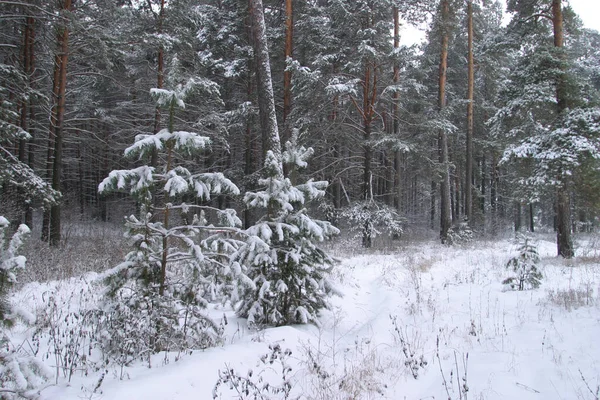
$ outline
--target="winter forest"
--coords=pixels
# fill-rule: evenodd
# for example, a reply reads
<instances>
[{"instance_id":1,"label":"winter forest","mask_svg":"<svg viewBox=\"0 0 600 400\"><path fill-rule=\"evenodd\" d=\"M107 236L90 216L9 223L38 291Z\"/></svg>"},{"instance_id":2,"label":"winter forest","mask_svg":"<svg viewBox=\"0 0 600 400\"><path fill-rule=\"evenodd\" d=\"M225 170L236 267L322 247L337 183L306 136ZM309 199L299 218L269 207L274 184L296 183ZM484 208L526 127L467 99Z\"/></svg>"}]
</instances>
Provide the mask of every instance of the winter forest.
<instances>
[{"instance_id":1,"label":"winter forest","mask_svg":"<svg viewBox=\"0 0 600 400\"><path fill-rule=\"evenodd\" d=\"M572 399L600 399L600 32L586 28L567 0L0 0L0 399L201 399L323 400L374 399ZM404 26L416 26L426 32L422 43L407 45L401 36Z\"/></svg>"}]
</instances>

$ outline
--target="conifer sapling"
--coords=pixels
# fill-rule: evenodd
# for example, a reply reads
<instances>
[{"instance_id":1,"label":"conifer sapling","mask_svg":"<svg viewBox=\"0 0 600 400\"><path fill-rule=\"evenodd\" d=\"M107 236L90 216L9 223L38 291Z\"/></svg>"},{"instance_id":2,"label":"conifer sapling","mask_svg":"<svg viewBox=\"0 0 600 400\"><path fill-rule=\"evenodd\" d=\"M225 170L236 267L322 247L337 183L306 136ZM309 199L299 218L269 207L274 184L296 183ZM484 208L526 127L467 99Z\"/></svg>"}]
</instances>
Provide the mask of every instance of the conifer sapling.
<instances>
[{"instance_id":1,"label":"conifer sapling","mask_svg":"<svg viewBox=\"0 0 600 400\"><path fill-rule=\"evenodd\" d=\"M126 257L125 261L105 274L108 295L112 300L108 308L113 312L114 334L119 335L138 335L146 329L144 349L117 349L118 357L144 352L149 353L174 348L202 348L214 345L219 333L218 326L201 312L208 300L218 292L217 286L224 283L215 278L227 273L227 256L236 246L236 241L228 237L228 233L236 232L241 223L234 210L210 207L207 203L213 195L239 194L238 188L221 173L195 173L186 167L183 157L195 154L209 147L210 139L191 132L173 130L175 108L185 108L184 98L195 86L193 80L172 90L156 89L151 90L159 106L167 108L169 115L168 127L155 134L137 136L134 144L125 150L125 156L151 159L153 154L160 160L160 166L146 165L128 170L114 170L99 186L100 192L128 191L139 204L139 216L130 215L126 220L127 233L135 248ZM111 343L118 345L132 342L111 337ZM219 222L209 223L207 217L210 213ZM189 205L183 202L183 198L192 200Z\"/></svg>"},{"instance_id":2,"label":"conifer sapling","mask_svg":"<svg viewBox=\"0 0 600 400\"><path fill-rule=\"evenodd\" d=\"M264 165L267 176L259 181L264 190L246 193L244 201L248 207L262 210L264 214L257 223L245 231L246 242L232 255L232 269L239 283L239 293L234 293L233 302L237 304L237 314L248 319L248 324L256 326L316 322L318 311L329 306L327 297L336 291L327 277L335 261L316 245L340 232L328 222L314 219L308 215L306 204L324 195L328 182L310 180L302 184L294 184L299 169L306 167L306 161L314 151L297 145L297 131L283 154L283 161L289 166L290 178L283 177L282 162L269 150Z\"/></svg>"}]
</instances>

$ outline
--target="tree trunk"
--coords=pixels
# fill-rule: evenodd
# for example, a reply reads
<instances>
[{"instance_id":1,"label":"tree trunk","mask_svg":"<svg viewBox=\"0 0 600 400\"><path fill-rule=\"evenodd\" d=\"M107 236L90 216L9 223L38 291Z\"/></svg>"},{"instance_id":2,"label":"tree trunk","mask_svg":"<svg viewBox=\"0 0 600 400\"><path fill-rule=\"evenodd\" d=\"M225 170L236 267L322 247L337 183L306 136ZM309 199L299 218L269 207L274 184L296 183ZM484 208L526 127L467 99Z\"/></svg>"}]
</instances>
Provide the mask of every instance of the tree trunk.
<instances>
[{"instance_id":1,"label":"tree trunk","mask_svg":"<svg viewBox=\"0 0 600 400\"><path fill-rule=\"evenodd\" d=\"M491 218L491 231L493 236L497 235L498 215L498 205L499 201L498 196L498 187L499 175L496 156L495 157L495 153L492 158L492 175L490 185L490 196Z\"/></svg>"},{"instance_id":2,"label":"tree trunk","mask_svg":"<svg viewBox=\"0 0 600 400\"><path fill-rule=\"evenodd\" d=\"M448 237L448 232L451 226L451 215L450 182L448 145L446 132L440 128L438 135L438 143L439 159L442 169L442 178L440 188L440 237L442 244L447 243ZM439 95L438 104L440 115L446 105L446 96L445 92L447 73L448 44L449 40L449 0L442 0L441 8L442 18L442 26L441 49L439 71Z\"/></svg>"},{"instance_id":3,"label":"tree trunk","mask_svg":"<svg viewBox=\"0 0 600 400\"><path fill-rule=\"evenodd\" d=\"M533 233L535 231L534 222L534 207L533 203L529 203L529 231Z\"/></svg>"},{"instance_id":4,"label":"tree trunk","mask_svg":"<svg viewBox=\"0 0 600 400\"><path fill-rule=\"evenodd\" d=\"M284 75L283 90L284 94L283 103L283 118L284 128L282 134L282 144L286 143L290 136L290 130L288 118L291 111L292 104L291 103L291 86L292 72L285 70ZM287 59L293 57L293 29L294 25L293 18L293 0L285 0L286 8L286 35L284 56L287 64Z\"/></svg>"},{"instance_id":5,"label":"tree trunk","mask_svg":"<svg viewBox=\"0 0 600 400\"><path fill-rule=\"evenodd\" d=\"M561 172L559 178L559 185L557 189L557 249L558 255L568 259L574 257L574 250L571 233L571 222L570 195L567 182L568 177ZM554 45L557 50L561 52L564 45L563 30L563 17L561 0L552 0L552 9L554 37ZM561 67L562 73L557 76L556 87L557 111L559 115L564 112L567 107L566 82L564 67Z\"/></svg>"},{"instance_id":6,"label":"tree trunk","mask_svg":"<svg viewBox=\"0 0 600 400\"><path fill-rule=\"evenodd\" d=\"M474 115L474 65L473 42L473 5L471 0L467 2L468 25L468 79L467 102L467 124L466 149L465 194L465 215L468 221L472 220L473 213L472 192L473 170L473 149Z\"/></svg>"},{"instance_id":7,"label":"tree trunk","mask_svg":"<svg viewBox=\"0 0 600 400\"><path fill-rule=\"evenodd\" d=\"M48 134L47 153L45 170L47 179L51 184L52 180L52 176L55 142L56 132L58 124L58 120L57 116L59 99L59 93L62 59L60 54L57 50L54 59L53 84L52 95L51 99L52 103L50 119L50 124ZM49 240L50 222L50 209L44 208L41 236L41 240L46 242ZM61 44L60 33L56 41Z\"/></svg>"},{"instance_id":8,"label":"tree trunk","mask_svg":"<svg viewBox=\"0 0 600 400\"><path fill-rule=\"evenodd\" d=\"M161 43L158 48L157 63L157 88L162 89L164 85L164 49ZM160 0L160 10L157 19L157 32L160 36L163 32L164 8L165 4L164 0ZM153 129L153 133L158 133L160 129L161 117L160 107L157 105L155 109L155 113ZM158 160L157 161L158 154L156 150L154 150L151 156L151 165L156 167Z\"/></svg>"},{"instance_id":9,"label":"tree trunk","mask_svg":"<svg viewBox=\"0 0 600 400\"><path fill-rule=\"evenodd\" d=\"M522 220L521 203L517 201L515 203L515 209L514 228L516 233L520 231L521 230Z\"/></svg>"},{"instance_id":10,"label":"tree trunk","mask_svg":"<svg viewBox=\"0 0 600 400\"><path fill-rule=\"evenodd\" d=\"M277 123L271 71L262 0L249 0L249 12L252 25L252 37L255 61L258 95L258 101L261 126L263 141L263 157L268 150L272 151L277 159L281 162L282 158L282 154L278 127Z\"/></svg>"},{"instance_id":11,"label":"tree trunk","mask_svg":"<svg viewBox=\"0 0 600 400\"><path fill-rule=\"evenodd\" d=\"M64 124L66 93L67 68L69 45L69 33L67 15L71 10L71 0L64 0L62 11L61 15L63 19L62 24L64 24L59 31L58 40L60 51L60 62L59 81L57 94L56 121L54 140L54 156L52 172L52 188L59 192L61 188L61 178L63 166L63 161L62 157L63 151ZM59 246L61 237L61 204L54 204L50 210L50 221L49 244L52 246Z\"/></svg>"},{"instance_id":12,"label":"tree trunk","mask_svg":"<svg viewBox=\"0 0 600 400\"><path fill-rule=\"evenodd\" d=\"M30 134L30 138L28 146L25 140L20 141L19 146L19 160L27 164L33 168L34 154L33 149L34 131L29 127L28 120L33 120L34 115L31 98L26 100L23 100L21 106L20 125L22 129ZM34 77L34 53L35 19L31 16L26 16L26 24L24 32L23 55L23 71L27 77L29 89L33 89ZM24 209L24 216L25 224L33 229L33 213L31 204L26 203Z\"/></svg>"},{"instance_id":13,"label":"tree trunk","mask_svg":"<svg viewBox=\"0 0 600 400\"><path fill-rule=\"evenodd\" d=\"M394 198L393 202L396 210L400 211L402 207L401 166L401 154L399 150L394 150L394 171L393 188ZM399 140L399 94L397 90L395 90L393 96L392 113L393 123L393 137ZM398 49L400 45L400 35L399 30L400 26L399 17L399 11L397 6L393 6L394 35L394 49ZM400 70L398 63L394 63L393 70L393 84L398 86Z\"/></svg>"}]
</instances>

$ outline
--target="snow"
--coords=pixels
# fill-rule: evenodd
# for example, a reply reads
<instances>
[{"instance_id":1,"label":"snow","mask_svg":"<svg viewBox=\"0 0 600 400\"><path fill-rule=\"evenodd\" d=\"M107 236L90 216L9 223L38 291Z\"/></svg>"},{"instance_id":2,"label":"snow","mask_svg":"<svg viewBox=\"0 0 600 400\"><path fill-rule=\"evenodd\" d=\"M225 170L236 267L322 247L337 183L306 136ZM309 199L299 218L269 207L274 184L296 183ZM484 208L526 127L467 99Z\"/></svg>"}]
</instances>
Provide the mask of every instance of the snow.
<instances>
[{"instance_id":1,"label":"snow","mask_svg":"<svg viewBox=\"0 0 600 400\"><path fill-rule=\"evenodd\" d=\"M270 352L269 343L293 350L286 362L291 368L292 397L310 398L459 399L459 386L466 383L470 399L594 399L586 385L594 392L600 381L600 347L596 344L600 333L600 264L592 244L581 243L579 257L569 262L554 257L555 245L552 238L539 236L535 240L541 258L542 286L536 290L503 292L502 281L510 272L504 266L518 248L513 241L479 242L463 247L445 247L433 242L407 243L388 254L356 254L357 249L333 249L342 262L335 269L335 282L344 297L332 297L333 309L320 315L318 325L300 325L252 331L229 307L212 305L209 314L217 320L226 315L225 345L176 358L177 354L154 356L151 369L141 362L125 368L123 375L118 367L109 367L98 393L92 393L102 371L75 375L69 384L61 375L57 383L41 391L41 398L48 400L75 400L80 398L166 400L211 399L219 369L231 368L244 377L251 370L276 386L281 384L281 374L274 365L265 366L259 359ZM33 311L40 307L48 293L57 292L57 301L70 302L71 309L81 302L80 293L100 276L92 275L58 282L28 284L13 296L13 303ZM238 398L234 391L227 392L224 385L218 393L222 399ZM10 333L15 338L25 337L28 328L19 326ZM42 339L40 355L44 353L45 343ZM580 293L577 301L572 293ZM271 399L284 398L270 395Z\"/></svg>"}]
</instances>

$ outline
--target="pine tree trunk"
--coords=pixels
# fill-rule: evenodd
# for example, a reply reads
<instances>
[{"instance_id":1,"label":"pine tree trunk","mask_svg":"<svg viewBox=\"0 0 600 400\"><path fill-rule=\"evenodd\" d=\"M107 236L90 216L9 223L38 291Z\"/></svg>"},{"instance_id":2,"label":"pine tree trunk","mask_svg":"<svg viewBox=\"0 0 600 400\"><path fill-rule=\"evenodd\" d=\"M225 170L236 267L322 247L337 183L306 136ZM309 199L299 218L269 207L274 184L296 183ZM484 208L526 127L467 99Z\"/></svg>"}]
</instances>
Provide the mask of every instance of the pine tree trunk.
<instances>
[{"instance_id":1,"label":"pine tree trunk","mask_svg":"<svg viewBox=\"0 0 600 400\"><path fill-rule=\"evenodd\" d=\"M272 151L278 160L282 161L282 153L276 114L269 54L262 0L249 0L249 12L252 25L252 37L255 60L257 82L259 111L263 141L263 157L268 150Z\"/></svg>"},{"instance_id":2,"label":"pine tree trunk","mask_svg":"<svg viewBox=\"0 0 600 400\"><path fill-rule=\"evenodd\" d=\"M34 155L33 148L34 133L27 121L33 120L34 113L31 98L22 101L21 107L20 124L21 128L29 133L31 137L27 147L27 142L23 140L19 142L19 160L27 164L33 168ZM34 52L35 20L32 16L27 16L23 42L23 72L27 77L29 89L33 89L34 77ZM23 217L26 225L33 229L33 213L31 204L25 204Z\"/></svg>"},{"instance_id":3,"label":"pine tree trunk","mask_svg":"<svg viewBox=\"0 0 600 400\"><path fill-rule=\"evenodd\" d=\"M515 211L514 226L515 232L519 232L521 230L522 222L522 207L520 202L516 201L515 204Z\"/></svg>"},{"instance_id":4,"label":"pine tree trunk","mask_svg":"<svg viewBox=\"0 0 600 400\"><path fill-rule=\"evenodd\" d=\"M68 21L65 21L68 17L67 13L71 11L71 0L64 0L61 16L64 20L60 22L64 24L61 28L58 35L58 40L60 51L59 55L60 59L59 68L59 81L57 95L56 120L56 125L54 133L54 145L52 175L52 188L59 192L61 188L61 178L63 166L63 146L66 93L67 68L69 45L69 36ZM51 205L50 214L49 245L53 246L59 246L61 238L61 204Z\"/></svg>"},{"instance_id":5,"label":"pine tree trunk","mask_svg":"<svg viewBox=\"0 0 600 400\"><path fill-rule=\"evenodd\" d=\"M533 203L529 203L529 231L533 233L535 231L534 222L534 207Z\"/></svg>"},{"instance_id":6,"label":"pine tree trunk","mask_svg":"<svg viewBox=\"0 0 600 400\"><path fill-rule=\"evenodd\" d=\"M490 196L491 218L491 231L494 236L497 234L498 216L498 205L499 201L498 196L498 187L499 175L496 156L493 154L492 163L492 175L490 185Z\"/></svg>"},{"instance_id":7,"label":"pine tree trunk","mask_svg":"<svg viewBox=\"0 0 600 400\"><path fill-rule=\"evenodd\" d=\"M467 124L466 147L465 194L465 215L468 221L471 221L473 216L472 190L473 174L473 144L474 122L474 65L473 42L473 5L471 0L467 2L468 25L468 80L467 103Z\"/></svg>"},{"instance_id":8,"label":"pine tree trunk","mask_svg":"<svg viewBox=\"0 0 600 400\"><path fill-rule=\"evenodd\" d=\"M52 103L50 119L50 124L48 132L47 152L45 169L47 181L52 182L52 175L56 132L58 124L58 113L59 93L62 57L57 50L54 59L53 82L52 97L51 99ZM50 209L44 208L41 236L41 240L46 242L49 240L50 222ZM60 37L57 37L57 41L60 45Z\"/></svg>"},{"instance_id":9,"label":"pine tree trunk","mask_svg":"<svg viewBox=\"0 0 600 400\"><path fill-rule=\"evenodd\" d=\"M394 152L394 161L393 168L394 172L393 185L393 203L396 210L400 211L402 207L401 166L401 155L400 151L396 150ZM399 102L400 98L397 90L395 90L393 96L392 113L393 123L393 137L399 140ZM397 6L393 6L394 35L394 49L398 49L400 46L400 35L399 30L400 26L399 17L399 11ZM397 86L399 82L400 69L398 63L394 63L393 72L393 83Z\"/></svg>"},{"instance_id":10,"label":"pine tree trunk","mask_svg":"<svg viewBox=\"0 0 600 400\"><path fill-rule=\"evenodd\" d=\"M442 178L440 188L440 238L442 243L447 243L448 239L448 233L451 226L451 206L449 162L447 135L443 129L440 129L438 135L438 143L439 159L442 169ZM447 67L449 32L449 0L442 0L442 5L441 9L442 15L442 26L441 49L439 71L439 95L438 104L440 115L446 105L446 96L445 91L446 87Z\"/></svg>"},{"instance_id":11,"label":"pine tree trunk","mask_svg":"<svg viewBox=\"0 0 600 400\"><path fill-rule=\"evenodd\" d=\"M569 178L561 171L559 178L559 185L557 189L557 249L558 255L568 259L574 257L574 249L572 239L571 228L570 194L566 180ZM561 0L553 0L552 3L553 28L554 32L554 46L560 52L564 46L562 4ZM556 90L557 110L559 115L564 112L567 107L566 81L564 68L561 74L557 75Z\"/></svg>"},{"instance_id":12,"label":"pine tree trunk","mask_svg":"<svg viewBox=\"0 0 600 400\"><path fill-rule=\"evenodd\" d=\"M283 146L290 137L290 129L288 118L292 107L291 86L292 72L285 70L284 74L283 91L284 95L283 102L283 119L284 127L281 139ZM284 55L287 64L287 59L293 57L293 29L294 25L293 16L293 0L285 0L286 8L286 31L285 50Z\"/></svg>"}]
</instances>

